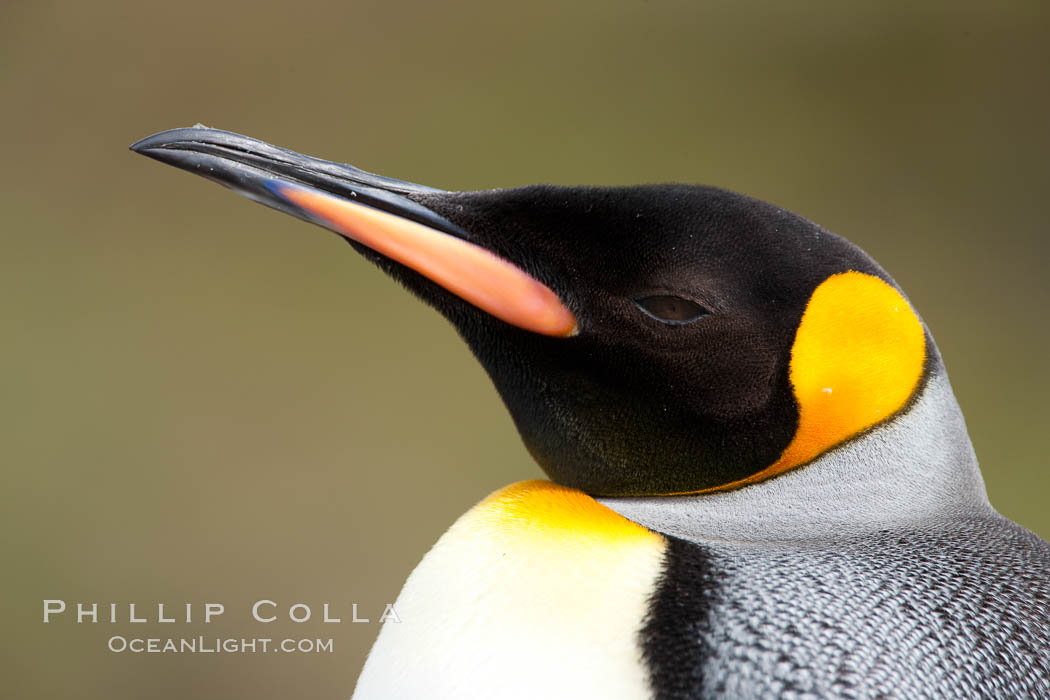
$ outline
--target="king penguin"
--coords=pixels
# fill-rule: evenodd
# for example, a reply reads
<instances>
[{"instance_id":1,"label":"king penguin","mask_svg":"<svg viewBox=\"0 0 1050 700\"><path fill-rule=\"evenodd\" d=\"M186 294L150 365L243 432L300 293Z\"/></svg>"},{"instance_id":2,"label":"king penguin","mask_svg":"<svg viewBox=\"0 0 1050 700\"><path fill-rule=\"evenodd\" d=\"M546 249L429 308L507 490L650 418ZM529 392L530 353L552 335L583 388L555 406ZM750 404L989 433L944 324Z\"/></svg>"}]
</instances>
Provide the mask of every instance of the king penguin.
<instances>
[{"instance_id":1,"label":"king penguin","mask_svg":"<svg viewBox=\"0 0 1050 700\"><path fill-rule=\"evenodd\" d=\"M1050 697L1050 544L996 513L990 505L963 418L931 334L893 279L856 245L780 207L717 188L676 184L610 188L537 186L476 192L446 191L399 181L201 126L157 133L132 145L134 151L218 182L258 202L328 228L450 320L491 377L530 453L552 480L515 483L487 497L450 527L409 576L395 604L401 622L384 624L356 685L355 698L842 698Z\"/></svg>"}]
</instances>

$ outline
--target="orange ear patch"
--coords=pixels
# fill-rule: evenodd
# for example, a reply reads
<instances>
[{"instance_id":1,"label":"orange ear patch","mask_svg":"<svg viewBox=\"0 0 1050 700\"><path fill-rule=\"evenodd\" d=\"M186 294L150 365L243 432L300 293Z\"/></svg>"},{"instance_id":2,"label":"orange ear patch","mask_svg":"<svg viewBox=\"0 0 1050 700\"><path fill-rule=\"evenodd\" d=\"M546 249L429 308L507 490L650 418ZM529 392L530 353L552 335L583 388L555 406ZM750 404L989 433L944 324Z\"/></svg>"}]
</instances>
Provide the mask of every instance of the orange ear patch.
<instances>
[{"instance_id":1,"label":"orange ear patch","mask_svg":"<svg viewBox=\"0 0 1050 700\"><path fill-rule=\"evenodd\" d=\"M892 415L904 407L919 383L925 360L925 337L922 325L908 303L897 290L874 276L852 271L832 276L818 287L806 308L792 350L790 377L799 406L799 426L792 442L772 468L786 469L808 462L823 452Z\"/></svg>"},{"instance_id":2,"label":"orange ear patch","mask_svg":"<svg viewBox=\"0 0 1050 700\"><path fill-rule=\"evenodd\" d=\"M721 490L759 482L808 462L835 446L891 416L905 406L919 384L925 361L925 336L921 323L909 304L898 291L877 277L849 270L828 278L813 293L801 320L792 349L790 365L790 378L799 409L799 425L792 441L774 464L751 476L710 490Z\"/></svg>"}]
</instances>

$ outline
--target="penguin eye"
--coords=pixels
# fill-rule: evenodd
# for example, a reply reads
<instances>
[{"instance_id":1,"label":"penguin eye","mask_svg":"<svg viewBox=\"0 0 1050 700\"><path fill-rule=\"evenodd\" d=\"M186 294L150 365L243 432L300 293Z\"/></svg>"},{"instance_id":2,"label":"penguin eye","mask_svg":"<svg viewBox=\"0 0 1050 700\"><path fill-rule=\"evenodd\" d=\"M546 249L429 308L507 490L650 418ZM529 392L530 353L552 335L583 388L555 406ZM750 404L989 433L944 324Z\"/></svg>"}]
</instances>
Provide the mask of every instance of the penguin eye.
<instances>
[{"instance_id":1,"label":"penguin eye","mask_svg":"<svg viewBox=\"0 0 1050 700\"><path fill-rule=\"evenodd\" d=\"M634 299L639 308L648 315L668 325L681 325L692 322L710 313L707 310L692 301L672 295L655 295Z\"/></svg>"}]
</instances>

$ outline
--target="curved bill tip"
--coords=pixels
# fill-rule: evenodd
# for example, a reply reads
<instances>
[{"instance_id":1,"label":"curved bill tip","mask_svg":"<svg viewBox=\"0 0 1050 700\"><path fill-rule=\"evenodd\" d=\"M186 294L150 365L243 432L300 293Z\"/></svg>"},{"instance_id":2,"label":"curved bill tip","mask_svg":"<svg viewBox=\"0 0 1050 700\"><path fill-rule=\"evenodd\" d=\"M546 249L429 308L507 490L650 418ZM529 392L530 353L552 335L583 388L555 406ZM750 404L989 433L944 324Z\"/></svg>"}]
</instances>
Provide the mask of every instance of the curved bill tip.
<instances>
[{"instance_id":1,"label":"curved bill tip","mask_svg":"<svg viewBox=\"0 0 1050 700\"><path fill-rule=\"evenodd\" d=\"M291 204L329 228L417 272L476 307L516 327L549 336L568 337L578 334L577 320L554 291L515 265L480 246L411 220L314 189L277 180L266 180L264 184L274 195Z\"/></svg>"}]
</instances>

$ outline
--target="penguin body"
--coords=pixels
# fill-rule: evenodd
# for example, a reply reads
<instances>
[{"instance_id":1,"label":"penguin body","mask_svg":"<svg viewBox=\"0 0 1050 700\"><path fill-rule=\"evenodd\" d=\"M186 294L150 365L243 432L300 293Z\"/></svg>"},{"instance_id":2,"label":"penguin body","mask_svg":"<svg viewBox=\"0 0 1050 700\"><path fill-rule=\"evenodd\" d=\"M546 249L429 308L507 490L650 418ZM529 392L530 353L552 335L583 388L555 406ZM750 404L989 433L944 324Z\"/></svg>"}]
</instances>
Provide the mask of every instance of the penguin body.
<instances>
[{"instance_id":1,"label":"penguin body","mask_svg":"<svg viewBox=\"0 0 1050 700\"><path fill-rule=\"evenodd\" d=\"M196 126L157 134L132 146L140 153L205 176L267 205L332 230L450 320L490 375L530 452L554 482L523 482L495 493L458 520L412 572L361 674L354 697L514 698L887 697L1050 697L1050 545L994 512L933 337L890 276L853 244L784 209L717 188L677 185L607 188L536 187L462 193L423 187L287 151L238 135Z\"/></svg>"},{"instance_id":2,"label":"penguin body","mask_svg":"<svg viewBox=\"0 0 1050 700\"><path fill-rule=\"evenodd\" d=\"M356 697L508 698L885 697L1047 697L1050 692L1050 550L1044 541L992 510L946 375L932 376L907 413L804 468L741 490L678 498L591 499L585 494L533 481L509 487L480 503L446 533L413 572L395 606L416 625L385 625L362 673ZM616 526L613 511L626 517Z\"/></svg>"}]
</instances>

